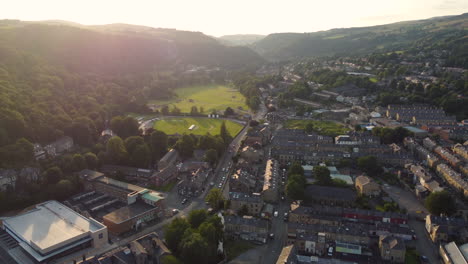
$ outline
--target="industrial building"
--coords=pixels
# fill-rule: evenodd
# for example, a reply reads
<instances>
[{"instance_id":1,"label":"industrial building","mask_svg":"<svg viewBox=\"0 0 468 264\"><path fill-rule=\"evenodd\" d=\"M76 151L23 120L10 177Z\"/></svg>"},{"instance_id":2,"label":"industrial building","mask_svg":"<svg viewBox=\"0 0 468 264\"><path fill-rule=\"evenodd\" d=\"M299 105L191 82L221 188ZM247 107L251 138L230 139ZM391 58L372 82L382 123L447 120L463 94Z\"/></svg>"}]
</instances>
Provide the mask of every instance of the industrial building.
<instances>
[{"instance_id":1,"label":"industrial building","mask_svg":"<svg viewBox=\"0 0 468 264\"><path fill-rule=\"evenodd\" d=\"M105 176L99 172L88 170L84 170L79 173L84 182L85 189L87 192L75 197L68 201L72 206L72 208L86 214L94 215L104 223L108 228L109 232L118 235L133 230L139 229L141 225L162 216L165 208L164 202L165 198L164 194L150 190L131 184L119 181Z\"/></svg>"},{"instance_id":2,"label":"industrial building","mask_svg":"<svg viewBox=\"0 0 468 264\"><path fill-rule=\"evenodd\" d=\"M77 213L63 204L56 201L48 201L37 205L35 209L4 220L2 228L6 233L2 234L2 239L13 239L16 243L6 250L17 263L47 263L54 259L88 248L98 248L107 244L108 238L107 227L91 218L87 218Z\"/></svg>"}]
</instances>

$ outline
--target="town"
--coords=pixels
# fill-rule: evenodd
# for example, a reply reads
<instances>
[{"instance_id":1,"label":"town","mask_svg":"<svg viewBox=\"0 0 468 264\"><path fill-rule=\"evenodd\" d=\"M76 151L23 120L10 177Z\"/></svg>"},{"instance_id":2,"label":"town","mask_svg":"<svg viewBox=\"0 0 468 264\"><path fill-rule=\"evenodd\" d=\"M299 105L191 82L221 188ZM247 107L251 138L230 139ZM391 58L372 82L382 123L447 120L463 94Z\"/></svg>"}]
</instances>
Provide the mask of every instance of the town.
<instances>
[{"instance_id":1,"label":"town","mask_svg":"<svg viewBox=\"0 0 468 264\"><path fill-rule=\"evenodd\" d=\"M32 130L38 134L30 137L27 132L10 144L2 144L19 130L19 116L8 109L9 124L0 122L0 203L1 207L0 262L7 264L65 263L90 264L264 263L291 264L322 263L431 263L462 264L468 261L468 127L467 96L468 70L463 67L446 66L449 50L438 46L422 50L308 58L280 63L264 63L253 71L239 73L218 67L185 65L169 73L161 71L152 80L165 95L154 99L148 95L134 94L134 100L123 93L106 106L118 109L114 111L96 107L107 99L89 101L89 116L70 119L64 115L53 120L55 126ZM141 94L154 88L145 87Z\"/></svg>"}]
</instances>

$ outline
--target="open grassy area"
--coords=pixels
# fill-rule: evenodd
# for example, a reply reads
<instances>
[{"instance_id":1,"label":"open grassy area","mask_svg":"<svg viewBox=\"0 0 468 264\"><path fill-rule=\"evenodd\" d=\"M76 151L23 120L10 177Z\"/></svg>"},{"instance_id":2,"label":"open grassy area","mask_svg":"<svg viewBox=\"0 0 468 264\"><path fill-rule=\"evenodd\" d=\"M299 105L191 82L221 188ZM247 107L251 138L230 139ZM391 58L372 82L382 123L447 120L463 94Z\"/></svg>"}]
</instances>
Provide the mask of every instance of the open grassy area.
<instances>
[{"instance_id":1,"label":"open grassy area","mask_svg":"<svg viewBox=\"0 0 468 264\"><path fill-rule=\"evenodd\" d=\"M227 256L227 260L229 261L235 258L245 252L255 247L256 246L247 241L241 240L232 240L230 239L226 241L225 242L224 248Z\"/></svg>"},{"instance_id":2,"label":"open grassy area","mask_svg":"<svg viewBox=\"0 0 468 264\"><path fill-rule=\"evenodd\" d=\"M308 120L287 120L285 126L286 128L297 129L305 129L305 127L308 123L312 123L314 128L314 131L318 133L319 134L333 136L345 134L350 130L341 124L330 121Z\"/></svg>"},{"instance_id":3,"label":"open grassy area","mask_svg":"<svg viewBox=\"0 0 468 264\"><path fill-rule=\"evenodd\" d=\"M379 80L375 77L371 77L369 80L374 83L377 83L378 81Z\"/></svg>"},{"instance_id":4,"label":"open grassy area","mask_svg":"<svg viewBox=\"0 0 468 264\"><path fill-rule=\"evenodd\" d=\"M248 107L245 103L245 98L239 91L224 85L205 85L203 86L192 86L183 88L179 88L175 90L177 97L169 100L163 101L159 100L155 101L150 101L149 104L153 105L157 108L161 108L165 105L169 105L169 109L171 109L175 106L185 113L190 113L192 106L196 106L200 112L200 107L203 107L203 113L209 114L214 110L220 110L224 111L228 106L234 109L242 109L247 111Z\"/></svg>"},{"instance_id":5,"label":"open grassy area","mask_svg":"<svg viewBox=\"0 0 468 264\"><path fill-rule=\"evenodd\" d=\"M172 135L177 133L181 135L185 133L187 134L204 135L209 132L212 135L219 135L221 125L224 120L218 119L183 117L177 118L169 118L158 120L154 123L154 128L162 131L169 135ZM226 127L229 132L231 136L235 136L242 130L243 126L237 123L227 120L226 121ZM191 130L188 129L191 125L195 125L195 128Z\"/></svg>"}]
</instances>

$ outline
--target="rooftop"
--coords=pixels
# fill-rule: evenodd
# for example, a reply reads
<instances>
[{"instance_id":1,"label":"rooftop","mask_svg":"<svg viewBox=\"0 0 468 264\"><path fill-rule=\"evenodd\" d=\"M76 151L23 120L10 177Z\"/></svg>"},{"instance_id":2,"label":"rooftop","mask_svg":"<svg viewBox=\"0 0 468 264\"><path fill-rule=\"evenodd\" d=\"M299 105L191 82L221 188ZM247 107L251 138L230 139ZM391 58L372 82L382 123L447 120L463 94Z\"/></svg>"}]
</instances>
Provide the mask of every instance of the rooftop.
<instances>
[{"instance_id":1,"label":"rooftop","mask_svg":"<svg viewBox=\"0 0 468 264\"><path fill-rule=\"evenodd\" d=\"M16 236L35 250L44 255L62 246L62 243L72 243L84 238L90 231L94 232L104 228L104 226L96 221L84 217L62 204L56 201L49 201L38 205L31 211L7 219L3 221L4 226L8 227Z\"/></svg>"},{"instance_id":2,"label":"rooftop","mask_svg":"<svg viewBox=\"0 0 468 264\"><path fill-rule=\"evenodd\" d=\"M141 202L137 202L130 205L123 207L108 214L103 217L103 218L115 223L121 223L129 220L145 213L151 210L156 210L157 208Z\"/></svg>"}]
</instances>

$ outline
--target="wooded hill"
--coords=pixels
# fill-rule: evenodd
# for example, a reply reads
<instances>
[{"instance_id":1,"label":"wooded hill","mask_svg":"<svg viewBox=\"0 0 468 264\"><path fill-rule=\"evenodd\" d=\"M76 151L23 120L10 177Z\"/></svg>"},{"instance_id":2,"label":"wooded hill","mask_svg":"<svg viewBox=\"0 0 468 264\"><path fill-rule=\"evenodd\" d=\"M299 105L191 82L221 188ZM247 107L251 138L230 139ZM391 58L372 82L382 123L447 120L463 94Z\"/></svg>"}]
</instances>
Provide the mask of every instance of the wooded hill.
<instances>
[{"instance_id":1,"label":"wooded hill","mask_svg":"<svg viewBox=\"0 0 468 264\"><path fill-rule=\"evenodd\" d=\"M400 22L391 24L368 27L335 29L311 33L279 33L271 34L251 45L254 50L269 60L288 60L308 57L342 55L353 55L366 54L374 52L388 52L412 49L429 50L437 48L452 51L449 60L450 66L468 67L467 63L468 53L468 13L463 15L431 18L423 20Z\"/></svg>"},{"instance_id":2,"label":"wooded hill","mask_svg":"<svg viewBox=\"0 0 468 264\"><path fill-rule=\"evenodd\" d=\"M145 111L147 99L170 95L173 88L198 82L209 82L210 78L182 74L190 65L216 67L229 70L256 66L263 63L263 59L253 51L246 47L228 47L221 44L216 40L201 33L118 24L102 26L86 26L62 21L28 22L13 20L2 20L0 24L0 147L12 144L19 138L24 137L32 142L49 143L62 135L71 135L79 145L91 144L106 121L119 113ZM224 79L224 75L220 75L219 80Z\"/></svg>"}]
</instances>

